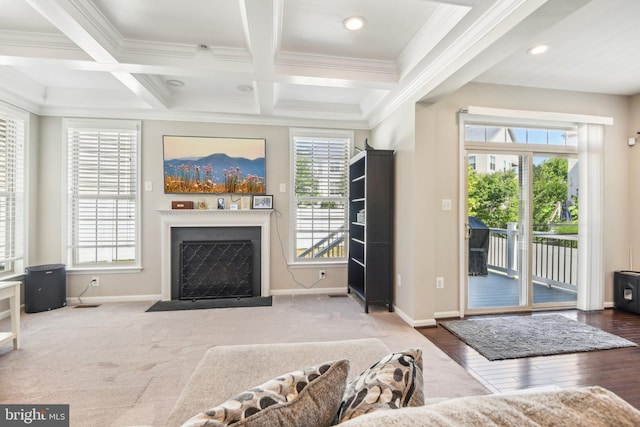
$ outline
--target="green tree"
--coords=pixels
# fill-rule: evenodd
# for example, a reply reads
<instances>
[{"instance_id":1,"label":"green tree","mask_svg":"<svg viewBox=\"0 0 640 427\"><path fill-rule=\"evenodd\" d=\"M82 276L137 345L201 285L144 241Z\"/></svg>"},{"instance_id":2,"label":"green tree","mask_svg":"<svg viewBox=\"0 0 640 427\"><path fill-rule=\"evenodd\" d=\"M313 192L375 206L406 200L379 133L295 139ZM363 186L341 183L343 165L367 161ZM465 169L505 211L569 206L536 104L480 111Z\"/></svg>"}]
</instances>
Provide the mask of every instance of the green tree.
<instances>
[{"instance_id":1,"label":"green tree","mask_svg":"<svg viewBox=\"0 0 640 427\"><path fill-rule=\"evenodd\" d=\"M468 179L468 215L478 217L488 226L494 228L506 228L507 222L518 222L519 186L516 171L498 171L491 173L478 173L469 166ZM566 202L568 195L568 160L560 158L549 158L534 167L533 192L534 224L539 225L556 224L566 222L561 215L553 215L558 206ZM578 213L578 207L577 200L572 200L569 207L573 223L577 223ZM564 227L559 232L569 232L568 228Z\"/></svg>"},{"instance_id":2,"label":"green tree","mask_svg":"<svg viewBox=\"0 0 640 427\"><path fill-rule=\"evenodd\" d=\"M554 215L559 205L566 201L568 196L568 160L561 158L550 158L537 165L534 166L533 199L534 213L534 224L539 224L558 223L565 222L561 215Z\"/></svg>"},{"instance_id":3,"label":"green tree","mask_svg":"<svg viewBox=\"0 0 640 427\"><path fill-rule=\"evenodd\" d=\"M468 183L469 215L477 217L485 223L488 227L497 228L506 228L508 222L516 222L518 217L518 183L516 173L512 170L479 174L470 168Z\"/></svg>"},{"instance_id":4,"label":"green tree","mask_svg":"<svg viewBox=\"0 0 640 427\"><path fill-rule=\"evenodd\" d=\"M300 155L296 157L296 162L295 191L298 196L318 196L318 184L317 180L314 176L312 168L312 162L309 156Z\"/></svg>"}]
</instances>

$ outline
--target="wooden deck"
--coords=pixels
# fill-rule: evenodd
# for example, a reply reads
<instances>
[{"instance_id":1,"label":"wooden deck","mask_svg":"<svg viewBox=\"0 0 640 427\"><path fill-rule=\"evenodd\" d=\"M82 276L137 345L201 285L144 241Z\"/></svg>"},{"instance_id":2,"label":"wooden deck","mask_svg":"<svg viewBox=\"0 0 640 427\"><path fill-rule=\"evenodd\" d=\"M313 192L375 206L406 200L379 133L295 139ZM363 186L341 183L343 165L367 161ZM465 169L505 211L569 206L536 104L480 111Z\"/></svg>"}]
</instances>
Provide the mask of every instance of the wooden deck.
<instances>
[{"instance_id":1,"label":"wooden deck","mask_svg":"<svg viewBox=\"0 0 640 427\"><path fill-rule=\"evenodd\" d=\"M519 285L517 279L510 278L505 275L489 272L488 276L469 276L468 308L472 309L476 309L498 307L517 307L519 304ZM548 286L534 282L533 297L534 304L551 303L567 303L576 302L577 298L576 292L572 292Z\"/></svg>"}]
</instances>

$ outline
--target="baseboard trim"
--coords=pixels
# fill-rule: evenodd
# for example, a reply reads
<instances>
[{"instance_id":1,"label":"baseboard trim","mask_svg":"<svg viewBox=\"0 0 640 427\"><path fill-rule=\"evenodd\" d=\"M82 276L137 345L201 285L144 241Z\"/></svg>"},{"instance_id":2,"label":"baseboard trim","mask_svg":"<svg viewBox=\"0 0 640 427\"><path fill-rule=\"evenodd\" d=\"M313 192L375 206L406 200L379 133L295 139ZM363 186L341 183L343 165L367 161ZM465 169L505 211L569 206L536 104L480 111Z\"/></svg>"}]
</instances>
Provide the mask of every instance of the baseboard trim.
<instances>
[{"instance_id":1,"label":"baseboard trim","mask_svg":"<svg viewBox=\"0 0 640 427\"><path fill-rule=\"evenodd\" d=\"M125 295L118 296L88 297L81 297L82 303L95 304L105 303L122 302L156 301L161 300L162 296L159 294L153 294L151 295L133 295L129 296ZM76 297L67 297L67 304L79 304L80 300Z\"/></svg>"},{"instance_id":2,"label":"baseboard trim","mask_svg":"<svg viewBox=\"0 0 640 427\"><path fill-rule=\"evenodd\" d=\"M448 311L446 312L438 312L434 313L434 318L437 319L456 318L460 318L460 312L458 311Z\"/></svg>"},{"instance_id":3,"label":"baseboard trim","mask_svg":"<svg viewBox=\"0 0 640 427\"><path fill-rule=\"evenodd\" d=\"M412 326L415 328L422 327L432 327L437 326L437 323L435 319L422 319L424 320L420 320L414 321Z\"/></svg>"},{"instance_id":4,"label":"baseboard trim","mask_svg":"<svg viewBox=\"0 0 640 427\"><path fill-rule=\"evenodd\" d=\"M280 295L300 295L323 294L336 294L347 293L347 286L342 288L311 288L289 289L285 289L279 290L271 289L270 294L275 296Z\"/></svg>"},{"instance_id":5,"label":"baseboard trim","mask_svg":"<svg viewBox=\"0 0 640 427\"><path fill-rule=\"evenodd\" d=\"M415 320L404 312L394 305L394 310L397 315L410 326L415 328L416 327L423 327L436 326L436 322L435 319L431 319Z\"/></svg>"}]
</instances>

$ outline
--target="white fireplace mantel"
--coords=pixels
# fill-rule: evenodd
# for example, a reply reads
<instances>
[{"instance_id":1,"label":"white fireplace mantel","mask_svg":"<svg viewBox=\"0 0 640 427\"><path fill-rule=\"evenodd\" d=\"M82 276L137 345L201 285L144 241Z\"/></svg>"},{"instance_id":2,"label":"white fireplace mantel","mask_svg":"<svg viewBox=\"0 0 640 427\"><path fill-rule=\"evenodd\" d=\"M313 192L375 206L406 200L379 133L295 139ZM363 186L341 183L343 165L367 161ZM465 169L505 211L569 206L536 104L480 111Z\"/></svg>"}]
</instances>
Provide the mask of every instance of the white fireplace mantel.
<instances>
[{"instance_id":1,"label":"white fireplace mantel","mask_svg":"<svg viewBox=\"0 0 640 427\"><path fill-rule=\"evenodd\" d=\"M268 209L262 210L218 210L208 209L204 210L188 209L176 209L174 210L156 210L161 216L161 292L163 301L171 301L171 229L177 227L261 227L261 296L270 296L270 218L272 210Z\"/></svg>"}]
</instances>

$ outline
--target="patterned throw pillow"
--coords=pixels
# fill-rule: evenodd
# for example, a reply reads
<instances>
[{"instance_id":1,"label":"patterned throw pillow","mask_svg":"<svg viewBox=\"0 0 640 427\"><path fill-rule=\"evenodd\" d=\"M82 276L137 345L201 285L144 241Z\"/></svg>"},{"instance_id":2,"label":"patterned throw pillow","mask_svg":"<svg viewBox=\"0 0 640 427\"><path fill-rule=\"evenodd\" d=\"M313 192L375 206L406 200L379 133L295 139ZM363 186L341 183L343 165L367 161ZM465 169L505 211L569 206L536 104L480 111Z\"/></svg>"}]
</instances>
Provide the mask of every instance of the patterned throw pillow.
<instances>
[{"instance_id":1,"label":"patterned throw pillow","mask_svg":"<svg viewBox=\"0 0 640 427\"><path fill-rule=\"evenodd\" d=\"M339 410L334 421L335 424L351 419L363 414L381 410L396 409L409 406L422 406L424 402L422 363L422 349L411 349L401 352L388 355L362 373L352 381L348 385Z\"/></svg>"},{"instance_id":2,"label":"patterned throw pillow","mask_svg":"<svg viewBox=\"0 0 640 427\"><path fill-rule=\"evenodd\" d=\"M219 426L226 426L230 425L250 427L279 426L289 425L294 426L329 426L335 416L345 390L350 364L347 359L329 362L299 371L290 372L240 394L220 405L200 413L186 422L182 427Z\"/></svg>"}]
</instances>

